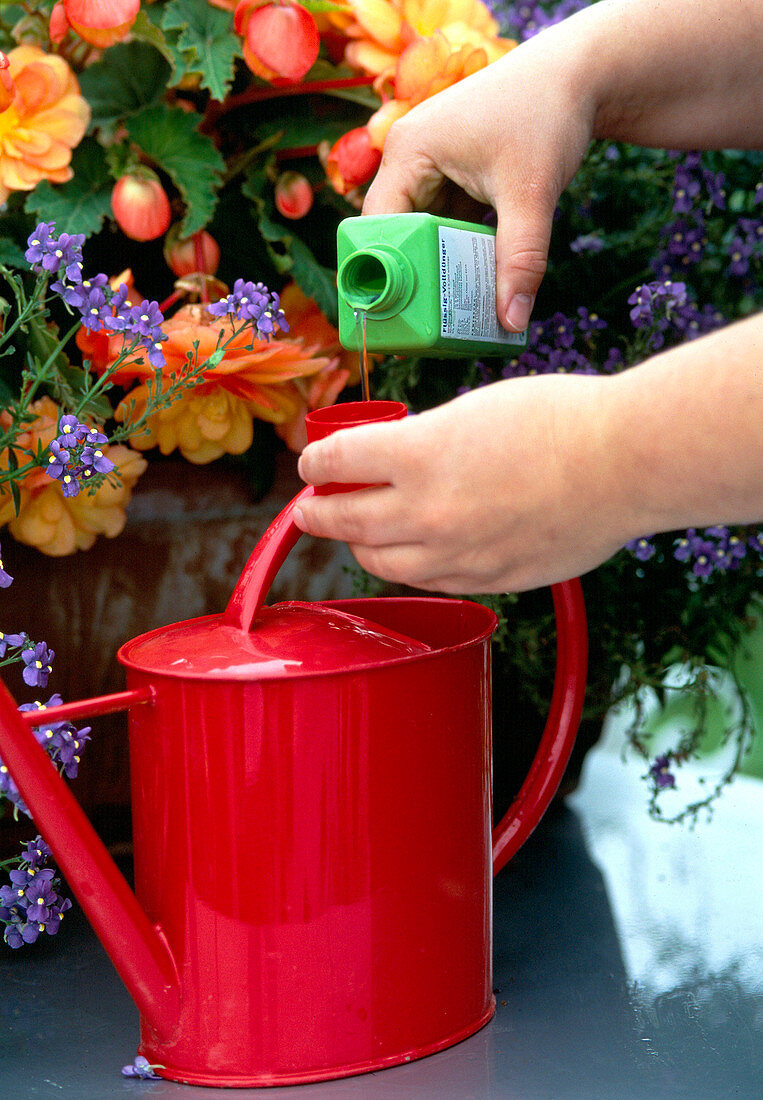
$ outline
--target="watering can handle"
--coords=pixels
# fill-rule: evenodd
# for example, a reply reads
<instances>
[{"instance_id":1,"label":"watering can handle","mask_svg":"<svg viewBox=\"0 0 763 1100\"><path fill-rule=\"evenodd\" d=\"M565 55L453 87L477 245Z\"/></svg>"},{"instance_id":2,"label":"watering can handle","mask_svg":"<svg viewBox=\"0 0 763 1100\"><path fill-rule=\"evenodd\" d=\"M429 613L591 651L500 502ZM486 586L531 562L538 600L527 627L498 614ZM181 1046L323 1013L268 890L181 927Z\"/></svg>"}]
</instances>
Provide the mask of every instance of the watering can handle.
<instances>
[{"instance_id":1,"label":"watering can handle","mask_svg":"<svg viewBox=\"0 0 763 1100\"><path fill-rule=\"evenodd\" d=\"M557 652L555 678L550 708L542 737L529 772L511 806L493 831L493 873L497 874L515 854L536 827L557 789L573 748L582 711L587 671L587 632L585 608L580 581L576 578L551 586L557 629Z\"/></svg>"},{"instance_id":2,"label":"watering can handle","mask_svg":"<svg viewBox=\"0 0 763 1100\"><path fill-rule=\"evenodd\" d=\"M302 533L292 519L294 510L300 503L315 494L313 485L308 485L299 492L278 515L255 546L237 582L222 618L224 624L245 632L249 631L278 571Z\"/></svg>"}]
</instances>

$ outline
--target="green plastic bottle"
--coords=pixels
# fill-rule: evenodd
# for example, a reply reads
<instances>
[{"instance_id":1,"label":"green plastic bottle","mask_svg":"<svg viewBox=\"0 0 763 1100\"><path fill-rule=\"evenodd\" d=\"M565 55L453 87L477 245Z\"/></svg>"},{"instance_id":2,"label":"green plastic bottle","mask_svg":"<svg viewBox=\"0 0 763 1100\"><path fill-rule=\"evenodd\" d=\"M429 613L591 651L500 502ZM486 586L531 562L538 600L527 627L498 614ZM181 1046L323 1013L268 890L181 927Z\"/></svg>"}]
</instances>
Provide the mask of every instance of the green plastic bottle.
<instances>
[{"instance_id":1,"label":"green plastic bottle","mask_svg":"<svg viewBox=\"0 0 763 1100\"><path fill-rule=\"evenodd\" d=\"M495 305L495 230L488 226L472 224L421 213L346 218L339 226L337 237L339 325L340 341L346 349L363 350L363 314L366 327L366 349L370 352L448 356L509 356L513 348L524 346L527 333L508 333L498 322Z\"/></svg>"}]
</instances>

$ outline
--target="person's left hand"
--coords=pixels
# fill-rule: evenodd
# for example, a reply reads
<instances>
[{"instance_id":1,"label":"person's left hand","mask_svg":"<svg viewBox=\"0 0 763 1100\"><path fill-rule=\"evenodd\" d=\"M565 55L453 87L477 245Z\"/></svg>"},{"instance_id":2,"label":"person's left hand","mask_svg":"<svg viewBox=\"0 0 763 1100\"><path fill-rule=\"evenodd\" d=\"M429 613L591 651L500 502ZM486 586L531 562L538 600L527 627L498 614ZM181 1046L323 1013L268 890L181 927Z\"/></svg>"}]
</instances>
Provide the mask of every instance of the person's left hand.
<instances>
[{"instance_id":1,"label":"person's left hand","mask_svg":"<svg viewBox=\"0 0 763 1100\"><path fill-rule=\"evenodd\" d=\"M617 550L629 536L620 533L634 518L620 513L618 494L605 491L597 469L599 433L596 428L604 378L554 375L499 382L459 397L438 408L401 421L351 428L306 447L298 467L305 481L318 485L329 482L372 483L372 488L306 499L293 516L298 526L307 533L346 541L362 568L388 581L448 593L494 592L532 588L562 580L595 567Z\"/></svg>"}]
</instances>

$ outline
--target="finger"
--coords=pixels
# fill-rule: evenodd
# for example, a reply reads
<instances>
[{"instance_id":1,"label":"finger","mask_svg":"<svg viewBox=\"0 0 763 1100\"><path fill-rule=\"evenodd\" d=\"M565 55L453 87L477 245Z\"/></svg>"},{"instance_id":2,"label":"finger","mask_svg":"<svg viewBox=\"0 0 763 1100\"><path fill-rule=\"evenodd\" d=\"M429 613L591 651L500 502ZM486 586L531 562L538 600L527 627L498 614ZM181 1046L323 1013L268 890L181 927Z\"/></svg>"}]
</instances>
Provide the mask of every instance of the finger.
<instances>
[{"instance_id":1,"label":"finger","mask_svg":"<svg viewBox=\"0 0 763 1100\"><path fill-rule=\"evenodd\" d=\"M420 150L421 142L411 135L411 114L391 126L385 138L381 164L365 196L362 211L364 215L375 214L406 213L429 208L443 185L444 176L432 159Z\"/></svg>"},{"instance_id":2,"label":"finger","mask_svg":"<svg viewBox=\"0 0 763 1100\"><path fill-rule=\"evenodd\" d=\"M392 584L398 584L429 591L444 591L437 582L436 571L430 568L425 550L420 544L410 543L396 543L386 546L369 546L350 542L349 548L361 567L367 572Z\"/></svg>"},{"instance_id":3,"label":"finger","mask_svg":"<svg viewBox=\"0 0 763 1100\"><path fill-rule=\"evenodd\" d=\"M375 546L407 541L409 524L396 508L392 489L387 486L374 486L366 489L309 498L302 501L292 514L295 524L304 532L318 537L329 538L361 546Z\"/></svg>"},{"instance_id":4,"label":"finger","mask_svg":"<svg viewBox=\"0 0 763 1100\"><path fill-rule=\"evenodd\" d=\"M299 459L298 470L300 477L309 484L318 485L334 482L347 484L368 483L373 485L393 482L396 465L395 456L404 453L404 421L392 423L363 425L337 432L326 438L306 446Z\"/></svg>"},{"instance_id":5,"label":"finger","mask_svg":"<svg viewBox=\"0 0 763 1100\"><path fill-rule=\"evenodd\" d=\"M532 202L524 202L521 206L497 204L498 222L496 242L496 308L501 323L511 331L522 331L527 327L537 293L546 270L553 214L555 203L538 198Z\"/></svg>"}]
</instances>

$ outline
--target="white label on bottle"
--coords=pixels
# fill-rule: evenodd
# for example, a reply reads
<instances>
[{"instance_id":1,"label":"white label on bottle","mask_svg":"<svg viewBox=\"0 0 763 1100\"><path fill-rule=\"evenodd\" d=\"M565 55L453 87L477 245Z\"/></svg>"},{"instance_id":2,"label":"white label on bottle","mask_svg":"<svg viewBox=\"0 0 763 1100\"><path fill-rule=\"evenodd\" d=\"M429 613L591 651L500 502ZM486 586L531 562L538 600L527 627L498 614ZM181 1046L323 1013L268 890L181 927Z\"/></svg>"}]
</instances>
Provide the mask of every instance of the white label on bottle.
<instances>
[{"instance_id":1,"label":"white label on bottle","mask_svg":"<svg viewBox=\"0 0 763 1100\"><path fill-rule=\"evenodd\" d=\"M473 340L511 345L524 344L527 333L509 333L499 324L496 310L495 237L490 234L439 226L439 254L441 321L441 336L453 339Z\"/></svg>"}]
</instances>

